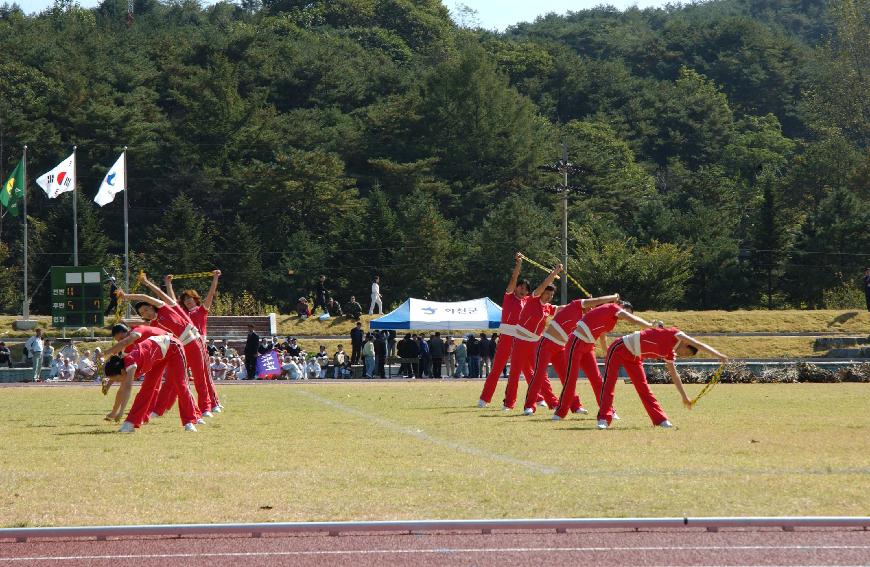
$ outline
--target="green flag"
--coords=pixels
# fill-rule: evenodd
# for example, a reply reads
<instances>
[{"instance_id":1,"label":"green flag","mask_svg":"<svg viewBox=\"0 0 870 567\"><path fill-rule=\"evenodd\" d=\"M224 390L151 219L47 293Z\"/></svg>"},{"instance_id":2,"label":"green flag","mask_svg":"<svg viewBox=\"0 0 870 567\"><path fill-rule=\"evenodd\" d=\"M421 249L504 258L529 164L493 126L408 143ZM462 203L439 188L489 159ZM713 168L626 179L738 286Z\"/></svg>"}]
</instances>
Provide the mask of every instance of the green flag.
<instances>
[{"instance_id":1,"label":"green flag","mask_svg":"<svg viewBox=\"0 0 870 567\"><path fill-rule=\"evenodd\" d=\"M18 217L19 207L19 203L24 195L24 165L21 160L0 188L0 203L14 216Z\"/></svg>"}]
</instances>

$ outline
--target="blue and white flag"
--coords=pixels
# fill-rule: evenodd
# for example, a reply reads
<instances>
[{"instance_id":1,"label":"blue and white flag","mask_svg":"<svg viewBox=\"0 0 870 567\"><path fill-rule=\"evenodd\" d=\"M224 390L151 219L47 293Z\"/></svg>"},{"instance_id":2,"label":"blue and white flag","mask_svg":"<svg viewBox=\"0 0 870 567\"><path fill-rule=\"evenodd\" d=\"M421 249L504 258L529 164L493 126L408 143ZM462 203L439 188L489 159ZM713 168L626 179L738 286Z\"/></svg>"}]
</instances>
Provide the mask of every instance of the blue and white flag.
<instances>
[{"instance_id":1,"label":"blue and white flag","mask_svg":"<svg viewBox=\"0 0 870 567\"><path fill-rule=\"evenodd\" d=\"M118 159L106 175L93 201L101 207L113 201L116 194L126 188L125 154L123 152Z\"/></svg>"}]
</instances>

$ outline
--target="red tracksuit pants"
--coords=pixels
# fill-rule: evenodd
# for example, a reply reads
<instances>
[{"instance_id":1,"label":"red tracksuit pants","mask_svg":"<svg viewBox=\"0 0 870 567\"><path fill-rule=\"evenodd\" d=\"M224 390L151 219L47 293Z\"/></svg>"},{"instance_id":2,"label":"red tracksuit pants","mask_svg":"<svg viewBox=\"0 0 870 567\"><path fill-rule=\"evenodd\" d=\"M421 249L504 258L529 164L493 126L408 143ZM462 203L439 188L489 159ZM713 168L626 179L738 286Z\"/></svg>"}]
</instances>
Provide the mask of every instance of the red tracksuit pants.
<instances>
[{"instance_id":1,"label":"red tracksuit pants","mask_svg":"<svg viewBox=\"0 0 870 567\"><path fill-rule=\"evenodd\" d=\"M484 386L480 396L480 399L487 403L490 403L500 377L511 356L513 345L515 341L514 337L502 334L499 338L496 349L490 372L486 378Z\"/></svg>"},{"instance_id":2,"label":"red tracksuit pants","mask_svg":"<svg viewBox=\"0 0 870 567\"><path fill-rule=\"evenodd\" d=\"M188 389L187 372L187 366L183 350L178 343L171 343L164 358L156 364L152 368L145 376L128 415L126 420L138 428L146 419L157 393L161 380L165 372L166 382L173 390L174 394L179 400L179 413L183 425L197 421L196 410L193 399Z\"/></svg>"},{"instance_id":3,"label":"red tracksuit pants","mask_svg":"<svg viewBox=\"0 0 870 567\"><path fill-rule=\"evenodd\" d=\"M653 394L646 379L642 358L633 355L624 344L623 340L619 339L612 344L608 350L605 366L605 374L600 397L598 419L605 419L609 425L611 423L614 411L613 407L614 393L620 367L624 367L642 402L653 424L657 425L668 419L662 408Z\"/></svg>"},{"instance_id":4,"label":"red tracksuit pants","mask_svg":"<svg viewBox=\"0 0 870 567\"><path fill-rule=\"evenodd\" d=\"M539 343L536 352L532 379L529 384L525 401L524 408L534 410L538 398L543 397L550 409L555 408L559 402L552 389L548 374L548 365L552 362L556 373L563 385L568 377L567 370L567 358L565 348L544 337ZM577 395L572 393L570 409L576 412L582 405ZM574 376L576 381L576 370Z\"/></svg>"},{"instance_id":5,"label":"red tracksuit pants","mask_svg":"<svg viewBox=\"0 0 870 567\"><path fill-rule=\"evenodd\" d=\"M527 383L529 383L533 375L535 354L539 341L527 341L520 339L514 339L511 353L509 374L504 401L504 406L512 409L516 402L518 386L519 376L522 373Z\"/></svg>"},{"instance_id":6,"label":"red tracksuit pants","mask_svg":"<svg viewBox=\"0 0 870 567\"><path fill-rule=\"evenodd\" d=\"M200 341L195 340L183 346L188 366L192 374L197 395L198 418L206 411L210 411L213 406L210 398L208 385L210 381L206 353ZM161 416L172 407L176 399L175 389L165 381L160 390L152 410L156 414Z\"/></svg>"},{"instance_id":7,"label":"red tracksuit pants","mask_svg":"<svg viewBox=\"0 0 870 567\"><path fill-rule=\"evenodd\" d=\"M565 357L567 361L566 378L563 382L563 388L555 414L562 418L566 417L571 404L565 402L576 399L576 384L581 368L592 386L596 401L600 399L602 380L595 355L595 345L581 340L573 335L565 350Z\"/></svg>"}]
</instances>

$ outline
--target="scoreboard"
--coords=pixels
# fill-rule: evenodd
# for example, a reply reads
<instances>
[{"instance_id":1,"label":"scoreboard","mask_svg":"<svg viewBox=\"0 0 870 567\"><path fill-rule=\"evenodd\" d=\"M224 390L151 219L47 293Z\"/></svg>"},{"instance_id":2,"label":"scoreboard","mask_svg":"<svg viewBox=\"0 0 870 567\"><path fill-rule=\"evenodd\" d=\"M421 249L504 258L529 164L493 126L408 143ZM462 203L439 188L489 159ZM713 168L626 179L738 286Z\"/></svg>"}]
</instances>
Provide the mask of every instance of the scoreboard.
<instances>
[{"instance_id":1,"label":"scoreboard","mask_svg":"<svg viewBox=\"0 0 870 567\"><path fill-rule=\"evenodd\" d=\"M52 327L84 327L103 326L104 320L102 269L98 266L70 267L64 266L52 266L51 271L52 318Z\"/></svg>"}]
</instances>

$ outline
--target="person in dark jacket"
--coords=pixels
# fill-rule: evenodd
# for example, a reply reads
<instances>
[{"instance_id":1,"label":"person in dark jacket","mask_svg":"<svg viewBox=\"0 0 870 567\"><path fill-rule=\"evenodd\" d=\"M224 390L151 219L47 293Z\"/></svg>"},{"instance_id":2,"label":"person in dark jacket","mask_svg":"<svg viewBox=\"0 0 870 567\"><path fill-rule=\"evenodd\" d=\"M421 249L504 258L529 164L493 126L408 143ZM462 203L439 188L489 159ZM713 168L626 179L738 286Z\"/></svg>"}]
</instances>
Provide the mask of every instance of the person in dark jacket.
<instances>
[{"instance_id":1,"label":"person in dark jacket","mask_svg":"<svg viewBox=\"0 0 870 567\"><path fill-rule=\"evenodd\" d=\"M429 348L431 360L432 374L432 378L442 378L442 365L445 354L445 346L444 342L441 338L439 332L436 332L433 337L429 341Z\"/></svg>"},{"instance_id":2,"label":"person in dark jacket","mask_svg":"<svg viewBox=\"0 0 870 567\"><path fill-rule=\"evenodd\" d=\"M480 346L481 368L481 376L488 376L491 369L491 364L492 360L490 356L490 341L485 333L481 332L480 335Z\"/></svg>"},{"instance_id":3,"label":"person in dark jacket","mask_svg":"<svg viewBox=\"0 0 870 567\"><path fill-rule=\"evenodd\" d=\"M396 339L397 335L395 330L391 329L387 331L388 356L396 356Z\"/></svg>"},{"instance_id":4,"label":"person in dark jacket","mask_svg":"<svg viewBox=\"0 0 870 567\"><path fill-rule=\"evenodd\" d=\"M376 368L375 375L384 378L385 376L385 362L387 351L386 334L380 331L374 331L374 340L376 363Z\"/></svg>"},{"instance_id":5,"label":"person in dark jacket","mask_svg":"<svg viewBox=\"0 0 870 567\"><path fill-rule=\"evenodd\" d=\"M325 283L326 279L326 275L321 275L316 286L315 302L312 308L312 315L319 306L325 313L328 310L327 299L328 292Z\"/></svg>"},{"instance_id":6,"label":"person in dark jacket","mask_svg":"<svg viewBox=\"0 0 870 567\"><path fill-rule=\"evenodd\" d=\"M248 379L252 380L256 379L256 362L258 351L260 344L260 337L255 333L253 324L248 324L248 334L244 350L245 360L245 366Z\"/></svg>"},{"instance_id":7,"label":"person in dark jacket","mask_svg":"<svg viewBox=\"0 0 870 567\"><path fill-rule=\"evenodd\" d=\"M364 340L364 334L361 322L357 322L355 327L350 332L352 350L351 357L351 365L355 365L359 363L362 348Z\"/></svg>"},{"instance_id":8,"label":"person in dark jacket","mask_svg":"<svg viewBox=\"0 0 870 567\"><path fill-rule=\"evenodd\" d=\"M867 310L870 311L870 267L865 267L865 273L863 279L865 298L866 302Z\"/></svg>"},{"instance_id":9,"label":"person in dark jacket","mask_svg":"<svg viewBox=\"0 0 870 567\"><path fill-rule=\"evenodd\" d=\"M495 354L497 348L498 342L498 334L494 332L491 336L489 343L489 356L491 360L494 360ZM507 365L505 365L503 372L503 376L508 377Z\"/></svg>"},{"instance_id":10,"label":"person in dark jacket","mask_svg":"<svg viewBox=\"0 0 870 567\"><path fill-rule=\"evenodd\" d=\"M431 377L431 358L429 350L429 346L425 338L425 334L421 334L418 338L417 342L419 350L420 368L419 377Z\"/></svg>"},{"instance_id":11,"label":"person in dark jacket","mask_svg":"<svg viewBox=\"0 0 870 567\"><path fill-rule=\"evenodd\" d=\"M480 349L481 345L479 340L473 335L469 335L467 344L467 348L469 364L469 378L480 378L480 365L481 351Z\"/></svg>"}]
</instances>

